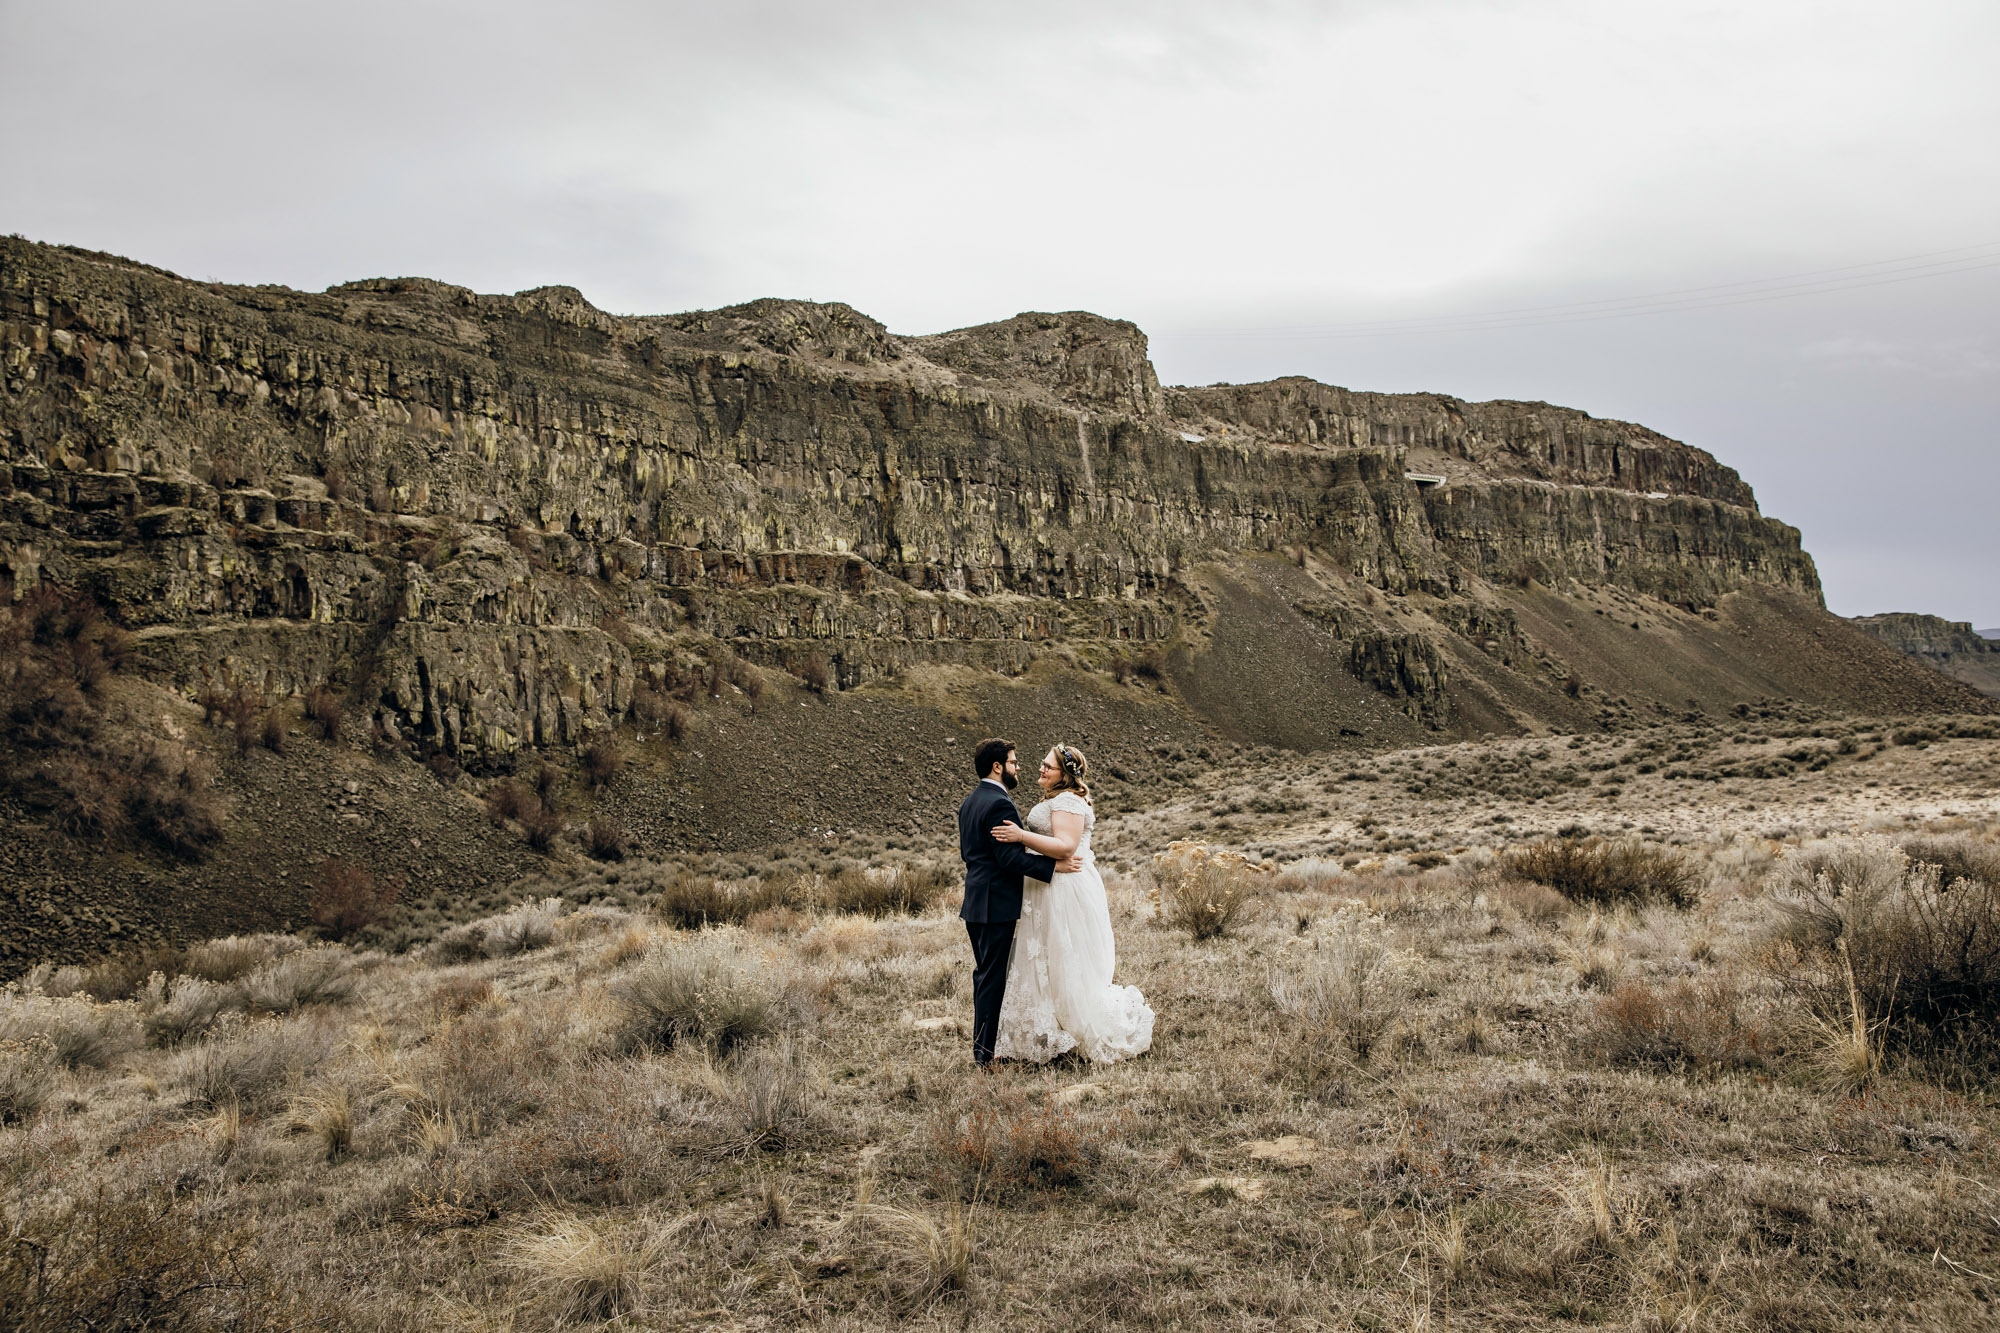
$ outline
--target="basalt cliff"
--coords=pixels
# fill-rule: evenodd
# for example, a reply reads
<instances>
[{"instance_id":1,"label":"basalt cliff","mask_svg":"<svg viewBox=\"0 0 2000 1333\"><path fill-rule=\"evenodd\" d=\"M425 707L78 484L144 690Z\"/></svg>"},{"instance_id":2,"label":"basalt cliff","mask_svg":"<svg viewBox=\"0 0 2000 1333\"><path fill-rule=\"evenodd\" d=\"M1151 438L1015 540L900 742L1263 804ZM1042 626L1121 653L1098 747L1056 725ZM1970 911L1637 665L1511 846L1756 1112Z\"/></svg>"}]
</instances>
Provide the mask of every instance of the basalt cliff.
<instances>
[{"instance_id":1,"label":"basalt cliff","mask_svg":"<svg viewBox=\"0 0 2000 1333\"><path fill-rule=\"evenodd\" d=\"M1798 531L1760 513L1748 485L1709 454L1641 427L1544 404L1353 392L1298 378L1244 386L1162 387L1136 326L1083 313L1033 314L946 334L903 337L844 305L775 300L673 316L615 317L563 286L494 297L426 279L367 280L316 293L198 283L125 259L15 239L0 241L0 607L51 589L94 606L123 632L121 673L157 692L158 727L194 735L173 709L249 693L263 708L334 694L355 738L477 777L622 734L667 739L635 796L658 840L710 836L725 787L733 839L777 838L833 821L818 764L887 746L893 760L864 779L925 813L959 782L946 734L1064 719L1113 763L1206 742L1313 747L1620 725L1775 696L1880 712L1987 707L1978 696L1827 613Z\"/></svg>"}]
</instances>

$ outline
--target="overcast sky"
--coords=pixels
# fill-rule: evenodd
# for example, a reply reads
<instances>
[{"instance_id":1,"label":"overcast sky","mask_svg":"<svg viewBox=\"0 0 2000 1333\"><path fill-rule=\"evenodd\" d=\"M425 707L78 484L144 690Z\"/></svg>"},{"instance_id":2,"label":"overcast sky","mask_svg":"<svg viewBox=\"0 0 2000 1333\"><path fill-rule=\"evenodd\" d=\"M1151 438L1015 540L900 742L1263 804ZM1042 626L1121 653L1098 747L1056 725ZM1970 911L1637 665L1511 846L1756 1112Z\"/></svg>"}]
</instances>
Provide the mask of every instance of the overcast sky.
<instances>
[{"instance_id":1,"label":"overcast sky","mask_svg":"<svg viewBox=\"0 0 2000 1333\"><path fill-rule=\"evenodd\" d=\"M651 314L777 296L846 301L904 333L939 331L1035 309L1086 309L1139 322L1166 382L1253 381L1298 372L1347 387L1547 400L1649 425L1712 451L1755 485L1763 510L1802 527L1836 612L1919 610L2000 627L2000 328L2000 6L1989 0L1502 1L897 3L346 0L339 4L0 0L0 230L109 250L199 278L317 288L358 277L422 274L492 292L568 282L606 310Z\"/></svg>"}]
</instances>

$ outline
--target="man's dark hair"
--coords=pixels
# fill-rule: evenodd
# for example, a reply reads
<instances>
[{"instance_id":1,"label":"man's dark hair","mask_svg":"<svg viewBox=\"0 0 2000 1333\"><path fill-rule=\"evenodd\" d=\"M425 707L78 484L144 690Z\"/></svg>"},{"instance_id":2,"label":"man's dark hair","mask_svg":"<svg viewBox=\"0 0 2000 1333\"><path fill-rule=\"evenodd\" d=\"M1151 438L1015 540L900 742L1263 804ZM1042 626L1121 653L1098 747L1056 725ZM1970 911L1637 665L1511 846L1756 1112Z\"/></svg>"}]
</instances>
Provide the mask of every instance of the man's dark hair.
<instances>
[{"instance_id":1,"label":"man's dark hair","mask_svg":"<svg viewBox=\"0 0 2000 1333\"><path fill-rule=\"evenodd\" d=\"M973 762L976 776L981 779L989 778L995 765L1004 765L1008 755L1017 749L1012 741L1001 739L987 739L981 741L973 753Z\"/></svg>"}]
</instances>

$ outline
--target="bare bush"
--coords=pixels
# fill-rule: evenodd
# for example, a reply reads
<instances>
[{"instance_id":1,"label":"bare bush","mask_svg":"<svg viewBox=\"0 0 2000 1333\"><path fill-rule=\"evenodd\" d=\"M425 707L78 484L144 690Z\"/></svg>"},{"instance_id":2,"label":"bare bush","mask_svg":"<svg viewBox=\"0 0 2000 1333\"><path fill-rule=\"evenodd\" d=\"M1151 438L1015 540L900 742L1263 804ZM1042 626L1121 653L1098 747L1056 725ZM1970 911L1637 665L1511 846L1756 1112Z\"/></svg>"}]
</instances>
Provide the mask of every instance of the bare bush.
<instances>
[{"instance_id":1,"label":"bare bush","mask_svg":"<svg viewBox=\"0 0 2000 1333\"><path fill-rule=\"evenodd\" d=\"M99 1005L79 996L59 998L29 995L12 990L0 992L0 1042L21 1045L45 1041L58 1063L66 1069L107 1068L119 1057L139 1044L138 1019L131 1005Z\"/></svg>"},{"instance_id":2,"label":"bare bush","mask_svg":"<svg viewBox=\"0 0 2000 1333\"><path fill-rule=\"evenodd\" d=\"M730 1101L744 1145L767 1150L791 1147L806 1139L818 1124L818 1089L811 1069L798 1045L788 1039L750 1049L738 1064Z\"/></svg>"},{"instance_id":3,"label":"bare bush","mask_svg":"<svg viewBox=\"0 0 2000 1333\"><path fill-rule=\"evenodd\" d=\"M1549 838L1511 851L1505 861L1510 872L1553 889L1574 902L1605 905L1624 903L1658 903L1677 908L1691 907L1697 901L1700 881L1699 870L1676 852L1634 839Z\"/></svg>"},{"instance_id":4,"label":"bare bush","mask_svg":"<svg viewBox=\"0 0 2000 1333\"><path fill-rule=\"evenodd\" d=\"M368 867L333 855L322 862L316 874L308 910L310 918L328 937L337 940L344 939L388 917L394 910L401 896L403 882L401 878L379 880Z\"/></svg>"},{"instance_id":5,"label":"bare bush","mask_svg":"<svg viewBox=\"0 0 2000 1333\"><path fill-rule=\"evenodd\" d=\"M900 914L917 915L925 911L956 885L956 879L941 869L928 865L903 865L887 871L847 870L826 881L821 904L831 910L880 918Z\"/></svg>"},{"instance_id":6,"label":"bare bush","mask_svg":"<svg viewBox=\"0 0 2000 1333\"><path fill-rule=\"evenodd\" d=\"M483 953L494 958L513 956L547 947L553 940L557 924L566 906L561 898L550 898L526 902L507 912L483 921Z\"/></svg>"},{"instance_id":7,"label":"bare bush","mask_svg":"<svg viewBox=\"0 0 2000 1333\"><path fill-rule=\"evenodd\" d=\"M1152 870L1153 884L1149 892L1159 923L1186 931L1193 939L1204 940L1227 934L1236 925L1250 900L1268 887L1266 870L1235 853L1216 849L1202 843L1174 842L1168 852L1156 858Z\"/></svg>"},{"instance_id":8,"label":"bare bush","mask_svg":"<svg viewBox=\"0 0 2000 1333\"><path fill-rule=\"evenodd\" d=\"M618 861L624 859L627 841L623 826L616 817L607 813L601 813L592 817L587 826L585 838L585 850L595 859L602 861Z\"/></svg>"},{"instance_id":9,"label":"bare bush","mask_svg":"<svg viewBox=\"0 0 2000 1333\"><path fill-rule=\"evenodd\" d=\"M1064 1191L1084 1185L1102 1158L1106 1138L1101 1127L1081 1119L1072 1109L1047 1103L1031 1106L1017 1090L1008 1089L974 1099L967 1108L942 1111L932 1124L932 1150L942 1173L957 1192L969 1196L980 1191L1002 1201L1038 1191Z\"/></svg>"},{"instance_id":10,"label":"bare bush","mask_svg":"<svg viewBox=\"0 0 2000 1333\"><path fill-rule=\"evenodd\" d=\"M698 929L711 924L741 924L756 913L791 904L797 882L781 876L732 884L682 869L660 887L653 901L653 909L668 925L681 929Z\"/></svg>"},{"instance_id":11,"label":"bare bush","mask_svg":"<svg viewBox=\"0 0 2000 1333\"><path fill-rule=\"evenodd\" d=\"M285 1014L308 1006L345 1003L353 997L356 985L352 956L337 947L317 947L290 953L245 977L240 984L244 1007L256 1013Z\"/></svg>"},{"instance_id":12,"label":"bare bush","mask_svg":"<svg viewBox=\"0 0 2000 1333\"><path fill-rule=\"evenodd\" d=\"M581 757L583 775L593 789L600 790L612 784L622 769L623 758L614 742L607 740L600 740L586 747Z\"/></svg>"},{"instance_id":13,"label":"bare bush","mask_svg":"<svg viewBox=\"0 0 2000 1333\"><path fill-rule=\"evenodd\" d=\"M541 803L537 803L523 812L520 818L528 844L536 851L545 854L553 850L566 828L565 822L557 813Z\"/></svg>"},{"instance_id":14,"label":"bare bush","mask_svg":"<svg viewBox=\"0 0 2000 1333\"><path fill-rule=\"evenodd\" d=\"M1810 843L1781 862L1768 884L1782 915L1766 957L1778 976L1802 996L1821 1021L1842 1022L1858 1000L1868 1023L1879 1023L1898 1044L1989 1063L2000 1059L1995 1023L2000 1019L2000 887L1966 877L1946 884L1936 862L1916 862L1882 838ZM1846 970L1852 965L1852 999Z\"/></svg>"},{"instance_id":15,"label":"bare bush","mask_svg":"<svg viewBox=\"0 0 2000 1333\"><path fill-rule=\"evenodd\" d=\"M230 982L274 961L280 956L303 947L299 939L290 935L264 934L244 937L231 936L190 945L180 960L181 969L189 975L213 982Z\"/></svg>"},{"instance_id":16,"label":"bare bush","mask_svg":"<svg viewBox=\"0 0 2000 1333\"><path fill-rule=\"evenodd\" d=\"M224 1013L241 1006L241 994L233 987L185 974L167 983L162 979L163 992L150 1006L141 1022L146 1038L152 1045L167 1046L177 1045L208 1032Z\"/></svg>"},{"instance_id":17,"label":"bare bush","mask_svg":"<svg viewBox=\"0 0 2000 1333\"><path fill-rule=\"evenodd\" d=\"M28 1041L0 1040L0 1125L18 1124L34 1118L53 1096L62 1067L47 1039L38 1038Z\"/></svg>"},{"instance_id":18,"label":"bare bush","mask_svg":"<svg viewBox=\"0 0 2000 1333\"><path fill-rule=\"evenodd\" d=\"M339 694L325 682L311 688L305 699L305 714L324 741L335 742L340 740L345 724L345 706Z\"/></svg>"},{"instance_id":19,"label":"bare bush","mask_svg":"<svg viewBox=\"0 0 2000 1333\"><path fill-rule=\"evenodd\" d=\"M259 722L258 739L264 748L275 753L283 753L289 740L289 725L282 708L274 706L264 711Z\"/></svg>"},{"instance_id":20,"label":"bare bush","mask_svg":"<svg viewBox=\"0 0 2000 1333\"><path fill-rule=\"evenodd\" d=\"M318 1050L296 1031L273 1019L249 1023L238 1018L209 1036L182 1049L173 1063L171 1076L195 1104L212 1109L233 1105L249 1110L270 1106L295 1067L303 1067Z\"/></svg>"},{"instance_id":21,"label":"bare bush","mask_svg":"<svg viewBox=\"0 0 2000 1333\"><path fill-rule=\"evenodd\" d=\"M1937 866L1941 884L1948 887L1960 879L2000 890L2000 846L1965 834L1948 834L1904 838L1899 846L1912 863Z\"/></svg>"},{"instance_id":22,"label":"bare bush","mask_svg":"<svg viewBox=\"0 0 2000 1333\"><path fill-rule=\"evenodd\" d=\"M77 1193L8 1218L10 1232L0 1243L0 1323L11 1333L53 1333L70 1330L159 1330L163 1333L263 1333L346 1323L345 1313L325 1301L308 1299L292 1284L280 1280L257 1253L247 1232L198 1214L193 1203L170 1191L154 1195L117 1193L103 1188Z\"/></svg>"},{"instance_id":23,"label":"bare bush","mask_svg":"<svg viewBox=\"0 0 2000 1333\"><path fill-rule=\"evenodd\" d=\"M777 1033L795 1016L799 997L789 994L787 983L756 962L728 955L701 942L671 943L657 949L618 982L612 994L622 1013L617 1036L622 1050L666 1048L685 1043L698 1044L718 1053L727 1053L750 1042Z\"/></svg>"},{"instance_id":24,"label":"bare bush","mask_svg":"<svg viewBox=\"0 0 2000 1333\"><path fill-rule=\"evenodd\" d=\"M1763 1031L1748 1016L1746 998L1731 978L1714 976L1696 980L1681 978L1661 988L1630 980L1600 1000L1580 1039L1585 1051L1612 1064L1660 1066L1678 1070L1711 1070L1760 1067L1765 1061Z\"/></svg>"}]
</instances>

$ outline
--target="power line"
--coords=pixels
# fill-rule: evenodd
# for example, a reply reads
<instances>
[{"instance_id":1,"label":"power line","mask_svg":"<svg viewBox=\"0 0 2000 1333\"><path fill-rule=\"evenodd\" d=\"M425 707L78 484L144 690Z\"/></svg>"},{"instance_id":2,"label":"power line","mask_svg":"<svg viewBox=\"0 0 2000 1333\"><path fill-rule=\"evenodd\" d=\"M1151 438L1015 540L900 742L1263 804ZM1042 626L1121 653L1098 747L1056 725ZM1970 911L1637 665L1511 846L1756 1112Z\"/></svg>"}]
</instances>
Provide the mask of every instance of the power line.
<instances>
[{"instance_id":1,"label":"power line","mask_svg":"<svg viewBox=\"0 0 2000 1333\"><path fill-rule=\"evenodd\" d=\"M1424 316L1368 321L1177 332L1182 337L1266 336L1287 339L1343 339L1491 331L1709 309L1849 291L1977 271L2000 267L2000 240L1981 244L1782 276L1599 300L1517 308L1456 316Z\"/></svg>"}]
</instances>

